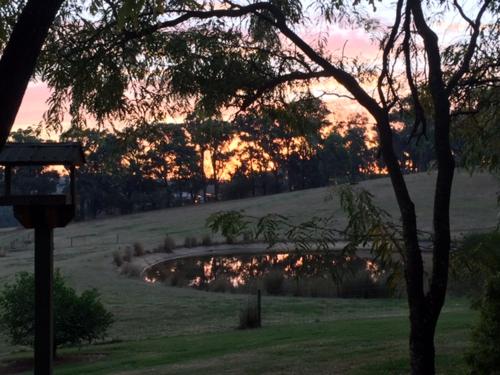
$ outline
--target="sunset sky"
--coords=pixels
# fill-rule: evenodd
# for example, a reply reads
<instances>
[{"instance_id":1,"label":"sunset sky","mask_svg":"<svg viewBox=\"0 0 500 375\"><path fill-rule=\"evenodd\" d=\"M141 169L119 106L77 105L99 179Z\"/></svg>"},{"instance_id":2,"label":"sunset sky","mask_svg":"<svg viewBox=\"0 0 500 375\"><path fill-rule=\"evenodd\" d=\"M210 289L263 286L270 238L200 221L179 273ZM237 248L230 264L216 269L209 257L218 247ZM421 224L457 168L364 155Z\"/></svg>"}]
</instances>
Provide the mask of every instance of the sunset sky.
<instances>
[{"instance_id":1,"label":"sunset sky","mask_svg":"<svg viewBox=\"0 0 500 375\"><path fill-rule=\"evenodd\" d=\"M39 81L30 83L15 121L14 130L30 126L37 125L42 121L42 117L47 108L46 102L50 93L49 89L45 83ZM334 54L340 51L346 40L348 41L345 50L346 55L351 56L357 56L359 55L368 60L375 58L377 51L376 46L370 41L368 36L363 31L353 30L340 30L328 36L328 50ZM322 90L331 91L335 86L334 80L328 80L319 85L314 85L318 93ZM318 32L303 36L305 39L311 41L318 38ZM338 106L331 103L329 108L333 111L338 112ZM349 103L342 99L342 103L340 107L344 110ZM325 101L332 102L334 97L322 97ZM69 123L69 117L64 120Z\"/></svg>"},{"instance_id":2,"label":"sunset sky","mask_svg":"<svg viewBox=\"0 0 500 375\"><path fill-rule=\"evenodd\" d=\"M303 38L314 45L316 40L326 35L328 52L335 56L339 56L344 47L344 56L353 57L359 57L368 62L377 62L380 58L378 46L376 41L370 40L370 36L363 30L357 29L344 29L319 22L310 27L299 31ZM31 82L28 88L15 122L14 130L30 126L37 125L42 121L42 117L47 108L46 102L50 93L48 87L42 82ZM333 114L332 119L342 120L349 114L361 110L357 104L347 99L341 99L331 96L323 96ZM452 17L445 28L440 29L440 38L450 41L463 35L465 28L461 20ZM334 80L325 80L313 86L313 92L318 95L323 91L334 91L338 87ZM390 25L393 12L390 8L382 8L377 11L376 16L382 25ZM65 119L65 124L69 124L69 115Z\"/></svg>"}]
</instances>

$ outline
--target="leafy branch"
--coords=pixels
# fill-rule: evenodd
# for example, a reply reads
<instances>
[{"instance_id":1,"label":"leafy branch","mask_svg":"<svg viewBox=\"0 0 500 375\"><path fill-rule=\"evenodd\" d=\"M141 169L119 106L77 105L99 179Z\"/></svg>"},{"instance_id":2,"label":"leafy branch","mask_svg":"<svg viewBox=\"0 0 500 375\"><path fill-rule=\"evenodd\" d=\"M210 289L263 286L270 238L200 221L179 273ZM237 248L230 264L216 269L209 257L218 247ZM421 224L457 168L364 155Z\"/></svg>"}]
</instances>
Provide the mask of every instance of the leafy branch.
<instances>
[{"instance_id":1,"label":"leafy branch","mask_svg":"<svg viewBox=\"0 0 500 375\"><path fill-rule=\"evenodd\" d=\"M215 233L220 233L227 239L234 241L237 237L250 232L255 240L262 240L272 247L278 244L290 250L302 252L319 251L326 253L336 252L344 256L355 255L359 249L368 249L375 262L383 269L389 272L389 282L397 281L402 277L405 258L402 227L394 222L390 214L377 206L373 201L373 195L365 190L354 190L348 187L343 187L333 193L339 197L341 206L348 219L344 228L338 228L333 216L315 217L297 224L293 223L290 218L280 214L273 213L258 217L247 215L242 211L223 211L212 214L207 221L207 226ZM428 233L420 232L421 236Z\"/></svg>"}]
</instances>

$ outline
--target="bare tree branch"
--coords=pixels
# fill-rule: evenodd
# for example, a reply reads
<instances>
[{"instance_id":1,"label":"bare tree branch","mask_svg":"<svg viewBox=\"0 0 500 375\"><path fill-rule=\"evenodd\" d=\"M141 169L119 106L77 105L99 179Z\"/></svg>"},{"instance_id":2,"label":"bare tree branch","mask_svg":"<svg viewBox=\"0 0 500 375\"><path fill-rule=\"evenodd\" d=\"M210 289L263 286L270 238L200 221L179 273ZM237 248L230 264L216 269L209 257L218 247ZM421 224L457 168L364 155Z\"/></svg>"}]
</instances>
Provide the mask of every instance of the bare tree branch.
<instances>
[{"instance_id":1,"label":"bare tree branch","mask_svg":"<svg viewBox=\"0 0 500 375\"><path fill-rule=\"evenodd\" d=\"M403 0L398 0L396 10L396 18L394 24L388 37L383 50L382 69L381 73L378 79L377 88L380 99L383 107L387 110L387 101L384 94L382 90L383 82L386 78L388 80L388 84L391 85L391 78L389 74L388 66L389 56L390 52L394 49L395 42L397 37L401 20L401 13L403 4Z\"/></svg>"},{"instance_id":2,"label":"bare tree branch","mask_svg":"<svg viewBox=\"0 0 500 375\"><path fill-rule=\"evenodd\" d=\"M297 71L286 74L277 77L259 84L254 93L245 98L243 105L243 109L249 106L263 95L267 91L271 90L276 87L282 84L300 80L301 81L325 77L329 77L331 75L325 71L309 72L305 72Z\"/></svg>"},{"instance_id":3,"label":"bare tree branch","mask_svg":"<svg viewBox=\"0 0 500 375\"><path fill-rule=\"evenodd\" d=\"M421 136L426 134L427 123L424 110L421 103L417 87L413 77L411 55L410 45L411 37L411 12L408 4L405 11L405 19L403 28L404 30L404 37L402 46L405 62L405 71L406 77L410 90L415 112L415 118L409 141L416 135L418 134L419 125L422 124L422 131L417 137L417 143Z\"/></svg>"},{"instance_id":4,"label":"bare tree branch","mask_svg":"<svg viewBox=\"0 0 500 375\"><path fill-rule=\"evenodd\" d=\"M481 19L484 13L492 0L485 0L478 13L474 22L468 18L464 15L463 17L468 21L473 31L470 40L463 58L462 63L459 67L451 77L447 85L446 90L448 94L455 88L458 82L462 77L468 70L470 65L471 60L475 52L477 44L477 40L479 36L480 32ZM461 14L464 13L462 9L455 0L454 3L457 8Z\"/></svg>"}]
</instances>

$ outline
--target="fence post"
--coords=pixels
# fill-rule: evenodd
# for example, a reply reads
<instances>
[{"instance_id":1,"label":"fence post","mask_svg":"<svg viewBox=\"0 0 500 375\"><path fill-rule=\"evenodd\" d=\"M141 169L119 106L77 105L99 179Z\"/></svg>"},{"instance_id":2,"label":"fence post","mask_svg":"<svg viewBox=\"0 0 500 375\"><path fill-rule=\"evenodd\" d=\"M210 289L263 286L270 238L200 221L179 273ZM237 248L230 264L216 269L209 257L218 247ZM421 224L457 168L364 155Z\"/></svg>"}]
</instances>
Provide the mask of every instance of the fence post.
<instances>
[{"instance_id":1,"label":"fence post","mask_svg":"<svg viewBox=\"0 0 500 375\"><path fill-rule=\"evenodd\" d=\"M261 291L259 288L257 291L257 306L258 322L258 326L261 327Z\"/></svg>"}]
</instances>

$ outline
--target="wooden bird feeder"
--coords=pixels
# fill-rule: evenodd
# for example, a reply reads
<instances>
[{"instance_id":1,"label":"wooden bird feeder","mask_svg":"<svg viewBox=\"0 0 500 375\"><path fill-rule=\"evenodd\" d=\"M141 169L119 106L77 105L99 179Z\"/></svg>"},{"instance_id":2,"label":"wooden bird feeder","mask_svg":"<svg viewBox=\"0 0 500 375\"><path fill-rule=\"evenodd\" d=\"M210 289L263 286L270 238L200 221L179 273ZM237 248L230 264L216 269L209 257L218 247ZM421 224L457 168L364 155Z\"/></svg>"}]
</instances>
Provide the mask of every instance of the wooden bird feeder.
<instances>
[{"instance_id":1,"label":"wooden bird feeder","mask_svg":"<svg viewBox=\"0 0 500 375\"><path fill-rule=\"evenodd\" d=\"M75 167L85 162L82 148L79 143L7 143L0 153L0 165L5 166L4 185L4 195L0 197L0 205L13 206L14 215L25 228L35 228L35 371L36 375L51 375L53 371L53 345L54 341L53 322L53 228L66 226L72 219L75 213L76 192ZM46 195L36 194L20 195L12 194L12 168L18 168L34 166L52 166L59 165L69 169L70 185L69 194L56 194Z\"/></svg>"}]
</instances>

